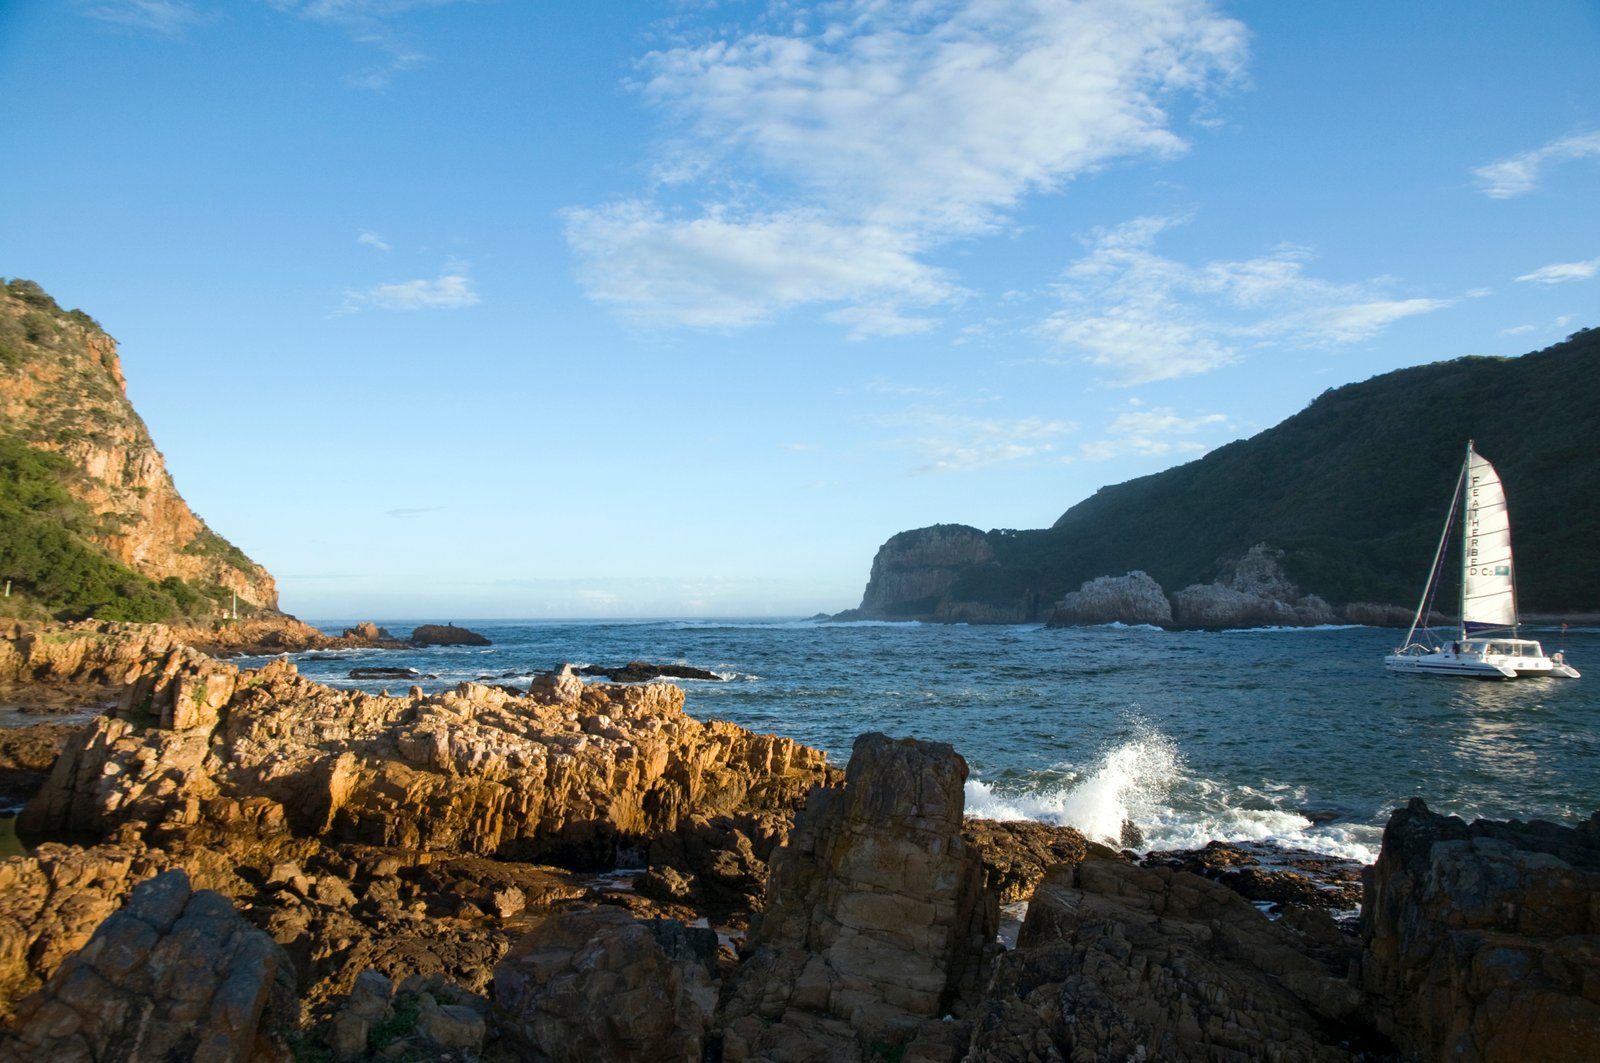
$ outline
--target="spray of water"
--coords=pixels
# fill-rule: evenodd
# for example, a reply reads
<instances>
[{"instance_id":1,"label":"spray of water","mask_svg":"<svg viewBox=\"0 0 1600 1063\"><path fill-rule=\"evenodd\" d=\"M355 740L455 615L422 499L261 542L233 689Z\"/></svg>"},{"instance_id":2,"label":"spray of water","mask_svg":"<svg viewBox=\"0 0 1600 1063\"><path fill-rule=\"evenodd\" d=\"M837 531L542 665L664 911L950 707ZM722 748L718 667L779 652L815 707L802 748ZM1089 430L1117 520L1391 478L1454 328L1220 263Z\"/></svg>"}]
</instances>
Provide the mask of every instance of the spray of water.
<instances>
[{"instance_id":1,"label":"spray of water","mask_svg":"<svg viewBox=\"0 0 1600 1063\"><path fill-rule=\"evenodd\" d=\"M1076 827L1088 838L1112 845L1122 844L1124 823L1140 824L1154 821L1166 811L1168 793L1183 775L1183 764L1175 743L1155 728L1136 720L1132 738L1108 750L1086 771L1076 774L1065 786L1004 795L978 780L968 780L966 795L968 813L993 819L1028 819Z\"/></svg>"}]
</instances>

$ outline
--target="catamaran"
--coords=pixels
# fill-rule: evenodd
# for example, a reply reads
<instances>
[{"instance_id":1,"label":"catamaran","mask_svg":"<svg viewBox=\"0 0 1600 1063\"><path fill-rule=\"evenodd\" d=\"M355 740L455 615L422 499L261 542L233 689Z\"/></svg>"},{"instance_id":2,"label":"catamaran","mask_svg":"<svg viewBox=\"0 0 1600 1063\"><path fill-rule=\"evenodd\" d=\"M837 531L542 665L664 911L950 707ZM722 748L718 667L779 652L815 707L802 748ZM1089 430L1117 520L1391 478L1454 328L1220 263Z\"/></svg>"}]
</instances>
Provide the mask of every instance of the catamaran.
<instances>
[{"instance_id":1,"label":"catamaran","mask_svg":"<svg viewBox=\"0 0 1600 1063\"><path fill-rule=\"evenodd\" d=\"M1519 638L1508 513L1503 485L1493 466L1475 451L1470 441L1424 594L1403 646L1384 658L1385 667L1400 672L1485 678L1514 678L1532 676L1579 677L1580 673L1567 662L1561 651L1547 657L1539 641ZM1456 639L1443 643L1426 626L1441 575L1448 537L1459 512L1462 530L1460 625Z\"/></svg>"}]
</instances>

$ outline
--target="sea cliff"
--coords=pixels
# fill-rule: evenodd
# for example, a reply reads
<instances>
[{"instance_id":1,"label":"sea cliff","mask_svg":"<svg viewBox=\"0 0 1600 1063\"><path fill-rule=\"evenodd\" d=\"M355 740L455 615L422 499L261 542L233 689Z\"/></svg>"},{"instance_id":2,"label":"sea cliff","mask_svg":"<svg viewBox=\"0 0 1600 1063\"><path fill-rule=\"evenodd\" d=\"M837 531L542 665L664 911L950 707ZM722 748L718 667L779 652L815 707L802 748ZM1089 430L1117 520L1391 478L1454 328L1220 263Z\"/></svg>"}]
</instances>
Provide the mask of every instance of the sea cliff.
<instances>
[{"instance_id":1,"label":"sea cliff","mask_svg":"<svg viewBox=\"0 0 1600 1063\"><path fill-rule=\"evenodd\" d=\"M1585 987L1600 943L1600 813L1580 825L1463 822L1431 813L1419 799L1394 813L1364 885L1260 868L1227 847L1141 858L1091 843L1073 829L969 820L964 814L965 761L954 747L907 738L861 735L844 770L793 741L691 716L676 685L586 682L569 666L518 688L469 683L435 694L369 695L309 683L286 660L242 670L158 629L128 624L43 630L15 624L0 650L2 670L44 706L60 688L109 708L55 736L61 751L20 819L33 850L0 861L0 1058L835 1060L1223 1059L1579 1059L1600 1037L1600 1008ZM1000 943L1000 907L1029 902L1012 949ZM1360 923L1335 919L1359 891Z\"/></svg>"}]
</instances>

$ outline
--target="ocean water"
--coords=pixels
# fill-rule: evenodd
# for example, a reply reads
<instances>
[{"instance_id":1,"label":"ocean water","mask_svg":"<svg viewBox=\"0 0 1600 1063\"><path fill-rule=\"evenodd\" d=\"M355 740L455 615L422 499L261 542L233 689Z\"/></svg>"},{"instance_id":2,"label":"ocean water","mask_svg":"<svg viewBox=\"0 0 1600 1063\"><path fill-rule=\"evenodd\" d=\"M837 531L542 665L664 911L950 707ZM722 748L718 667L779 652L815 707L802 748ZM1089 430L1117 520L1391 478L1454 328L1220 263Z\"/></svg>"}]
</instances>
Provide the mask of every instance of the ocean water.
<instances>
[{"instance_id":1,"label":"ocean water","mask_svg":"<svg viewBox=\"0 0 1600 1063\"><path fill-rule=\"evenodd\" d=\"M492 647L292 654L302 674L333 686L401 692L414 683L430 691L477 679L525 688L530 675L567 663L618 666L633 660L686 664L716 672L723 680L683 682L690 715L718 718L822 748L842 767L858 734L870 731L948 742L968 761L967 813L1067 824L1114 843L1126 819L1143 830L1145 848L1197 847L1209 840L1260 841L1371 862L1390 811L1419 795L1436 811L1470 818L1580 820L1600 808L1600 628L1527 631L1550 651L1563 648L1587 678L1490 682L1389 674L1380 661L1401 639L1397 631L1358 627L1184 633L1118 626L1055 630L1039 627L751 620L613 621L456 621L494 640ZM413 668L436 678L358 681L348 677L352 668ZM383 625L404 638L414 622L390 621ZM352 622L318 624L333 635Z\"/></svg>"}]
</instances>

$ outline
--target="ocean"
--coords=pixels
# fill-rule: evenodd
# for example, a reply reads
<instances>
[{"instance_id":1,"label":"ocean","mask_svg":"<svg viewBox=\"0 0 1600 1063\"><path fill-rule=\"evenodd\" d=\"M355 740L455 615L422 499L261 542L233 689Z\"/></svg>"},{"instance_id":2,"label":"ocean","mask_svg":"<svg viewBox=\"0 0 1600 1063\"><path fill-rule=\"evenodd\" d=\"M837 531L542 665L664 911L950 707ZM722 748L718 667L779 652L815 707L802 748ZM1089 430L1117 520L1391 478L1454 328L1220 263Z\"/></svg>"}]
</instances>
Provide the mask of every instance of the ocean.
<instances>
[{"instance_id":1,"label":"ocean","mask_svg":"<svg viewBox=\"0 0 1600 1063\"><path fill-rule=\"evenodd\" d=\"M568 663L619 666L633 660L691 665L721 675L721 681L683 681L690 716L725 720L821 748L842 768L857 734L872 731L950 743L968 762L967 814L1067 824L1114 844L1127 820L1141 829L1144 849L1194 848L1210 840L1265 842L1369 863L1376 858L1383 824L1393 809L1420 795L1434 811L1472 818L1582 820L1600 808L1600 628L1523 630L1589 673L1585 679L1466 680L1389 674L1380 659L1401 641L1401 631L1361 627L1185 632L1118 626L1050 630L1037 626L980 626L802 620L456 621L494 641L492 646L291 654L302 674L333 686L400 693L414 684L436 691L468 679L525 688L531 675ZM354 681L351 669L409 667L434 678ZM389 620L382 625L404 638L415 623ZM318 622L331 635L354 622Z\"/></svg>"}]
</instances>

